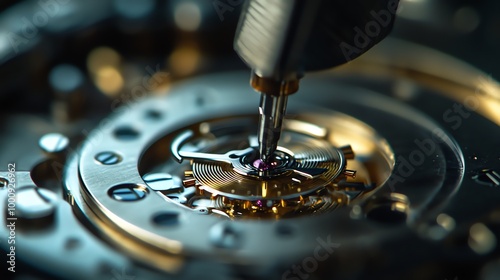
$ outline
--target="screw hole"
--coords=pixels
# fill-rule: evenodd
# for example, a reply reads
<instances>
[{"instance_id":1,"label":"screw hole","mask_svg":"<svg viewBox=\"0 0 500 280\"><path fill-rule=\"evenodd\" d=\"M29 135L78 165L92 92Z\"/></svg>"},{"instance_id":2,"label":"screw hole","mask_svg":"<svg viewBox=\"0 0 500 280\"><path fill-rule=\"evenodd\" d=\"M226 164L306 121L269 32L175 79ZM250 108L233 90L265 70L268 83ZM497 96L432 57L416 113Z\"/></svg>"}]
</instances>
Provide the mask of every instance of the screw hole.
<instances>
[{"instance_id":1,"label":"screw hole","mask_svg":"<svg viewBox=\"0 0 500 280\"><path fill-rule=\"evenodd\" d=\"M276 233L281 236L288 237L293 235L294 231L294 230L290 225L284 224L278 224L276 228Z\"/></svg>"},{"instance_id":2,"label":"screw hole","mask_svg":"<svg viewBox=\"0 0 500 280\"><path fill-rule=\"evenodd\" d=\"M72 237L71 237L67 239L64 246L65 250L69 250L67 251L73 250L79 247L80 245L81 244L79 239Z\"/></svg>"},{"instance_id":3,"label":"screw hole","mask_svg":"<svg viewBox=\"0 0 500 280\"><path fill-rule=\"evenodd\" d=\"M151 120L158 120L162 118L162 112L155 110L147 110L145 114L146 119Z\"/></svg>"},{"instance_id":4,"label":"screw hole","mask_svg":"<svg viewBox=\"0 0 500 280\"><path fill-rule=\"evenodd\" d=\"M114 134L117 139L127 141L136 139L139 135L139 132L133 128L129 126L123 126L116 129L115 128Z\"/></svg>"},{"instance_id":5,"label":"screw hole","mask_svg":"<svg viewBox=\"0 0 500 280\"><path fill-rule=\"evenodd\" d=\"M171 226L175 226L179 224L179 213L175 212L163 212L161 213L157 213L153 218L153 222L158 225L162 226L166 226L170 227Z\"/></svg>"},{"instance_id":6,"label":"screw hole","mask_svg":"<svg viewBox=\"0 0 500 280\"><path fill-rule=\"evenodd\" d=\"M204 106L205 104L205 98L202 96L197 96L196 99L195 104L200 107Z\"/></svg>"}]
</instances>

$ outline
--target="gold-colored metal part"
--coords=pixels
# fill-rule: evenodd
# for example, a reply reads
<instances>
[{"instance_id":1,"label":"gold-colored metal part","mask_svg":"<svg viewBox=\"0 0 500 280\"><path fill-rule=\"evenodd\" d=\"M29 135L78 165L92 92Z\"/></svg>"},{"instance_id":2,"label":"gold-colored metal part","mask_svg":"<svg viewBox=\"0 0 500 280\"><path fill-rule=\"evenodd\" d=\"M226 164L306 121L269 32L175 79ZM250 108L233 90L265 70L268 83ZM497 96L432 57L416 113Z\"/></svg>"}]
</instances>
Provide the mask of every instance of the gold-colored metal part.
<instances>
[{"instance_id":1,"label":"gold-colored metal part","mask_svg":"<svg viewBox=\"0 0 500 280\"><path fill-rule=\"evenodd\" d=\"M195 187L193 197L180 203L187 207L205 209L209 213L233 219L279 219L324 213L349 204L354 200L361 199L377 187L385 180L384 174L391 174L385 169L377 170L391 154L386 155L384 150L387 146L376 147L370 139L375 139L373 131L352 119L338 116L333 124L329 116L322 119L321 114L310 120L297 118L283 122L285 129L275 156L280 159L276 165L263 174L259 172L261 167L256 151L256 138L245 134L217 141L199 150L182 150L183 146L191 142L196 143L206 138L212 139L209 132L197 136L189 129L182 132L172 141L171 153L179 161L190 161L190 167L184 173L185 182ZM359 160L374 156L378 159L377 164L367 164ZM361 157L355 160L354 149ZM315 123L327 124L332 126L320 126ZM386 143L377 138L377 143Z\"/></svg>"},{"instance_id":2,"label":"gold-colored metal part","mask_svg":"<svg viewBox=\"0 0 500 280\"><path fill-rule=\"evenodd\" d=\"M354 159L355 155L354 156L354 151L352 149L351 145L347 145L339 148L343 153L345 158L348 159Z\"/></svg>"},{"instance_id":3,"label":"gold-colored metal part","mask_svg":"<svg viewBox=\"0 0 500 280\"><path fill-rule=\"evenodd\" d=\"M183 186L186 187L195 186L196 184L196 179L187 179L183 181Z\"/></svg>"},{"instance_id":4,"label":"gold-colored metal part","mask_svg":"<svg viewBox=\"0 0 500 280\"><path fill-rule=\"evenodd\" d=\"M314 214L326 212L345 205L349 204L350 200L349 196L341 192L327 192L326 189L324 195L319 192L304 196L299 196L293 199L269 200L262 200L252 201L240 199L233 199L222 196L215 197L217 206L231 217L240 219L253 218L262 218L275 219L295 217L304 214Z\"/></svg>"},{"instance_id":5,"label":"gold-colored metal part","mask_svg":"<svg viewBox=\"0 0 500 280\"><path fill-rule=\"evenodd\" d=\"M229 217L239 219L253 218L276 219L292 217L308 214L316 214L330 211L338 207L349 204L351 197L345 191L358 192L368 190L362 182L353 183L347 184L345 188L340 183L356 174L355 170L346 169L346 158L353 159L355 154L349 144L338 149L334 147L324 138L329 133L324 129L325 133L307 135L289 131L285 132L283 144L287 148L279 147L280 151L290 155L290 160L295 162L296 170L291 168L270 177L261 177L253 175L247 175L229 162L195 159L191 160L192 169L184 172L186 177L185 184L197 185L197 195L209 198L213 201L215 213L223 213ZM302 127L301 123L297 121L292 125Z\"/></svg>"},{"instance_id":6,"label":"gold-colored metal part","mask_svg":"<svg viewBox=\"0 0 500 280\"><path fill-rule=\"evenodd\" d=\"M346 176L353 178L355 178L356 174L356 171L355 170L351 170L345 169L347 170L344 170L343 174Z\"/></svg>"},{"instance_id":7,"label":"gold-colored metal part","mask_svg":"<svg viewBox=\"0 0 500 280\"><path fill-rule=\"evenodd\" d=\"M192 165L194 176L202 186L200 188L215 194L227 196L232 198L253 200L262 199L269 199L278 200L284 198L294 197L311 193L327 185L341 174L345 165L345 161L340 151L334 148L325 141L298 134L290 134L288 133L286 137L288 138L287 149L293 152L293 158L297 163L298 168L294 170L288 170L278 176L263 179L253 176L249 176L243 175L229 163L210 161L195 161Z\"/></svg>"},{"instance_id":8,"label":"gold-colored metal part","mask_svg":"<svg viewBox=\"0 0 500 280\"><path fill-rule=\"evenodd\" d=\"M299 85L299 80L297 79L292 80L288 81L278 81L274 79L261 77L254 73L253 72L250 81L251 86L258 92L277 96L284 95L289 95L294 93L298 91Z\"/></svg>"}]
</instances>

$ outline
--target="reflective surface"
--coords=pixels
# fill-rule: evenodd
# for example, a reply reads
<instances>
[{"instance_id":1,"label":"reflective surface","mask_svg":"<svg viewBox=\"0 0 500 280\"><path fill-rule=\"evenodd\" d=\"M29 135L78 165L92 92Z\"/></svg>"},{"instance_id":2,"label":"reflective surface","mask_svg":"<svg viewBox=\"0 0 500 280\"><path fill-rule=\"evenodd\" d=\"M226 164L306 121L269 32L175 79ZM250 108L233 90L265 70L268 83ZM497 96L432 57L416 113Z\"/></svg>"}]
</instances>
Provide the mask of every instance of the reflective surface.
<instances>
[{"instance_id":1,"label":"reflective surface","mask_svg":"<svg viewBox=\"0 0 500 280\"><path fill-rule=\"evenodd\" d=\"M258 95L251 92L246 69L232 49L232 36L238 15L239 1L142 1L132 4L127 1L78 1L60 2L58 12L43 26L39 26L46 9L37 2L24 2L0 14L0 76L2 111L0 146L0 202L3 219L7 221L13 173L17 183L16 278L149 279L439 279L498 279L500 216L499 206L500 155L498 150L500 105L496 57L496 2L444 1L402 1L393 35L436 48L442 52L396 40L386 40L355 61L334 70L305 77L298 93L290 97L290 107L284 126L289 139L283 138L275 168L293 163L293 155L312 155L306 144L328 153L333 176L326 178L320 169L315 180L283 168L267 175L275 181L292 180L293 190L306 181L311 189L291 192L285 208L262 198L274 189L257 185L249 194L239 192L238 183L227 181L222 190L216 182L200 179L216 168L252 182L258 178L248 170L265 173L272 167L238 158L239 170L217 161L198 160L209 154L213 156L255 147ZM187 130L194 133L179 149L196 157L179 163L171 151L173 142ZM12 244L0 242L1 256L8 259ZM11 229L1 227L0 239L9 240Z\"/></svg>"}]
</instances>

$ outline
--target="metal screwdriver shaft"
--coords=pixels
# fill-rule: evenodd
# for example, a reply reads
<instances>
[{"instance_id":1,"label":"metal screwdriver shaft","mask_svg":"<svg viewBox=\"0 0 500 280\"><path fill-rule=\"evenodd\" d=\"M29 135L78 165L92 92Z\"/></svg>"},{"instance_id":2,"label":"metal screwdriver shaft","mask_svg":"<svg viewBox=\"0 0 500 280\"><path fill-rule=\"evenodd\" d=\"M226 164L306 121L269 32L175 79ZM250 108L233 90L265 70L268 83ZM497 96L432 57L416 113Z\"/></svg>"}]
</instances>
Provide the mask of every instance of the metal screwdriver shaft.
<instances>
[{"instance_id":1,"label":"metal screwdriver shaft","mask_svg":"<svg viewBox=\"0 0 500 280\"><path fill-rule=\"evenodd\" d=\"M286 95L276 96L261 93L261 96L259 110L260 116L258 132L259 150L260 158L266 163L272 162L273 155L277 148L277 144L280 138L281 132L282 122L286 112L286 106L288 97Z\"/></svg>"},{"instance_id":2,"label":"metal screwdriver shaft","mask_svg":"<svg viewBox=\"0 0 500 280\"><path fill-rule=\"evenodd\" d=\"M320 1L316 0L312 1L289 0L283 1L251 0L245 2L236 35L234 45L236 51L252 70L251 84L254 89L261 94L259 111L260 117L258 135L260 158L265 165L270 165L280 137L283 118L285 114L288 96L298 90L299 79L302 75L299 63L302 51L313 23Z\"/></svg>"},{"instance_id":3,"label":"metal screwdriver shaft","mask_svg":"<svg viewBox=\"0 0 500 280\"><path fill-rule=\"evenodd\" d=\"M234 41L234 49L240 57L252 70L251 84L254 89L261 94L260 107L260 119L258 133L260 160L264 162L264 166L270 165L280 137L282 123L286 108L287 96L298 91L299 79L303 76L305 71L321 70L340 65L357 57L388 35L394 22L398 0L353 0L349 1L331 0L246 0L243 6ZM359 46L359 36L358 31L360 27L370 26L375 23L373 14L377 11L382 11L385 16L383 26L375 37L370 37L365 46L354 51L345 49L345 46Z\"/></svg>"}]
</instances>

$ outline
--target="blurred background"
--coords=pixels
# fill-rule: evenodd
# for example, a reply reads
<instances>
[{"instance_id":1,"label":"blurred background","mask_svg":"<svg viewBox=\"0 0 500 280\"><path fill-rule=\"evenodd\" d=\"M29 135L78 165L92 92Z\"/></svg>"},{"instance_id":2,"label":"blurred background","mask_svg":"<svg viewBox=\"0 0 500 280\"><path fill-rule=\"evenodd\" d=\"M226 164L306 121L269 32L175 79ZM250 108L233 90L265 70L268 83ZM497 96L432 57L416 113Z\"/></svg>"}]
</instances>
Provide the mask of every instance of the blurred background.
<instances>
[{"instance_id":1,"label":"blurred background","mask_svg":"<svg viewBox=\"0 0 500 280\"><path fill-rule=\"evenodd\" d=\"M28 156L20 158L18 147L26 147L25 154L37 153L36 141L45 131L62 131L70 135L74 133L83 138L81 131L89 131L106 115L121 105L130 103L155 91L168 88L172 82L209 72L227 71L246 68L233 50L233 37L243 0L174 0L168 1L140 0L55 0L21 1L4 0L0 5L0 100L2 107L0 118L3 134L0 140L1 164L16 160L21 168L29 170L33 162ZM458 58L477 67L494 78L500 76L500 67L497 62L497 52L500 47L500 5L499 1L445 0L401 0L395 27L391 36L427 46Z\"/></svg>"},{"instance_id":2,"label":"blurred background","mask_svg":"<svg viewBox=\"0 0 500 280\"><path fill-rule=\"evenodd\" d=\"M92 78L95 86L107 96L118 96L126 88L134 71L145 72L145 66L158 67L168 72L176 79L207 72L244 68L232 49L232 40L243 0L177 0L165 1L145 0L141 1L123 0L100 1L58 0L23 1L4 0L0 5L0 81L2 85L2 101L12 104L7 110L23 110L31 112L47 109L48 101L40 91L49 81L40 73L49 73L57 64L66 63L77 67L85 77ZM500 43L500 3L496 1L448 0L401 0L396 23L392 36L425 45L461 59L496 77L500 71L496 58ZM37 102L30 103L34 98Z\"/></svg>"},{"instance_id":3,"label":"blurred background","mask_svg":"<svg viewBox=\"0 0 500 280\"><path fill-rule=\"evenodd\" d=\"M173 83L208 73L248 69L233 50L233 38L243 0L140 0L51 0L23 1L3 0L0 4L0 127L0 166L5 168L9 162L16 162L18 171L29 170L42 158L37 142L46 132L60 132L69 137L72 143L79 143L94 128L100 125L105 116L146 96L165 93ZM459 59L481 70L494 79L500 77L500 66L497 61L500 47L500 2L491 0L401 0L392 37L423 45ZM45 169L38 169L32 174L43 173Z\"/></svg>"}]
</instances>

